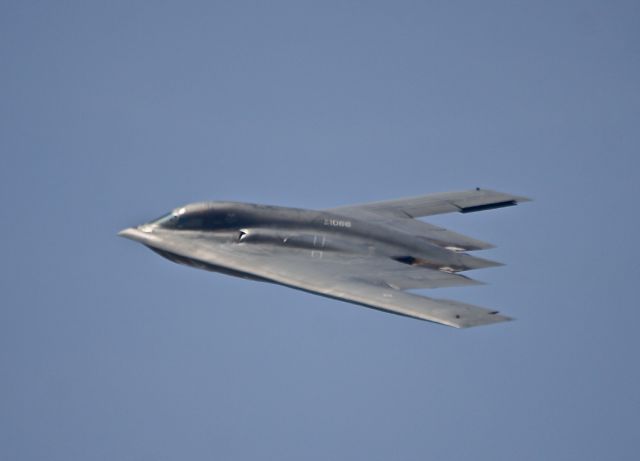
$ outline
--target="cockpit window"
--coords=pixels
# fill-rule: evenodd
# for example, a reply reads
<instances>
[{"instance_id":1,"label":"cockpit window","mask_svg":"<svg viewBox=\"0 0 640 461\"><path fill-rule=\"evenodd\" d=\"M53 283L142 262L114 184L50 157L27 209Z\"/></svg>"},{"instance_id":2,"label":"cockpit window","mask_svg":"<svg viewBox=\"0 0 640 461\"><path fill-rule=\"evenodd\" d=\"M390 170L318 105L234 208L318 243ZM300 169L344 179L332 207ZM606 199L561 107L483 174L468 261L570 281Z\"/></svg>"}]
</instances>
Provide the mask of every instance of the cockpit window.
<instances>
[{"instance_id":1,"label":"cockpit window","mask_svg":"<svg viewBox=\"0 0 640 461\"><path fill-rule=\"evenodd\" d=\"M151 221L151 223L160 227L173 228L178 219L178 215L174 212L171 212L160 217L155 220Z\"/></svg>"},{"instance_id":2,"label":"cockpit window","mask_svg":"<svg viewBox=\"0 0 640 461\"><path fill-rule=\"evenodd\" d=\"M184 207L173 211L148 224L166 229L187 230L218 230L232 228L237 224L237 217L235 213L231 213L214 210L197 210L187 211Z\"/></svg>"},{"instance_id":3,"label":"cockpit window","mask_svg":"<svg viewBox=\"0 0 640 461\"><path fill-rule=\"evenodd\" d=\"M198 230L204 228L204 220L201 216L197 215L193 216L186 215L180 216L175 226L175 227L179 229L192 230Z\"/></svg>"}]
</instances>

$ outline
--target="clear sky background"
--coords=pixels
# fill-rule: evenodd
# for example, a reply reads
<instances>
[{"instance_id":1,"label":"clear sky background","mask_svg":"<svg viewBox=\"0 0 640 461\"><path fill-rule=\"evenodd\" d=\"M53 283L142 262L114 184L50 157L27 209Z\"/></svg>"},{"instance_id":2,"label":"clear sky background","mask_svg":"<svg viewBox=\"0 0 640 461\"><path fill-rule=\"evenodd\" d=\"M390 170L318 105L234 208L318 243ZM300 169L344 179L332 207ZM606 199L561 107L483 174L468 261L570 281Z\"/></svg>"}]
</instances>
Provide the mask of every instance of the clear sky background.
<instances>
[{"instance_id":1,"label":"clear sky background","mask_svg":"<svg viewBox=\"0 0 640 461\"><path fill-rule=\"evenodd\" d=\"M636 460L640 431L638 218L640 123L640 7L637 1L477 1L61 2L4 0L0 6L0 199L3 206L0 327L0 460L82 460ZM473 214L438 217L434 222L499 245L482 255L508 264L472 274L490 285L428 292L500 310L518 321L460 331L273 286L174 265L115 233L189 202L222 199L316 208L479 186L529 196L536 200L518 207Z\"/></svg>"}]
</instances>

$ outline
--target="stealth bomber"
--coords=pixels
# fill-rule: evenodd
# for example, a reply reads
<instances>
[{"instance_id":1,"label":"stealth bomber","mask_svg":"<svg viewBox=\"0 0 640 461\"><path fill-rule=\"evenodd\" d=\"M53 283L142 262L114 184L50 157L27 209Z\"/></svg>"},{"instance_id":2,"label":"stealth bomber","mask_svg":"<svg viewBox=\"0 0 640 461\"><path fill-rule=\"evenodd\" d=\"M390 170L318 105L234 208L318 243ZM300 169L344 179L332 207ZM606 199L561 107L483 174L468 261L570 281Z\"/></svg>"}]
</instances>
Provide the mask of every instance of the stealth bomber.
<instances>
[{"instance_id":1,"label":"stealth bomber","mask_svg":"<svg viewBox=\"0 0 640 461\"><path fill-rule=\"evenodd\" d=\"M171 261L202 269L259 281L270 282L383 311L459 328L502 322L511 319L493 310L451 300L429 298L409 291L416 289L475 285L480 283L462 274L466 271L500 265L496 262L474 256L467 252L491 248L492 245L416 219L420 217L453 212L468 213L515 205L530 199L523 197L482 189L441 193L320 210L313 210L221 201L195 203L180 207L151 222L122 230L119 235L141 243Z\"/></svg>"}]
</instances>

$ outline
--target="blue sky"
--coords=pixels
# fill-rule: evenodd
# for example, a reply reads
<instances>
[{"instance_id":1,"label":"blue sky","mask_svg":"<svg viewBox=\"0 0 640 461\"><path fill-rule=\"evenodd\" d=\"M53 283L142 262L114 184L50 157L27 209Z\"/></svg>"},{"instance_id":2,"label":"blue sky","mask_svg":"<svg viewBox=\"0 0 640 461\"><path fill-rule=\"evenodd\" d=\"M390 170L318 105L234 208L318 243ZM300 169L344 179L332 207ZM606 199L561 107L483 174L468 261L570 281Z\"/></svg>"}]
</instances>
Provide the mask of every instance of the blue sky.
<instances>
[{"instance_id":1,"label":"blue sky","mask_svg":"<svg viewBox=\"0 0 640 461\"><path fill-rule=\"evenodd\" d=\"M0 153L0 198L3 204L0 329L0 458L14 460L333 459L402 460L633 459L640 430L640 372L638 368L637 229L640 129L640 9L634 1L482 2L282 2L5 2L0 7ZM517 318L517 322L461 331L390 315L280 287L240 280L174 265L115 235L118 230L151 219L181 204L203 200L231 200L316 208L478 186L529 196L536 201L515 208L436 218L431 221L499 245L482 255L508 264L472 274L489 286L432 291L428 294L495 308Z\"/></svg>"}]
</instances>

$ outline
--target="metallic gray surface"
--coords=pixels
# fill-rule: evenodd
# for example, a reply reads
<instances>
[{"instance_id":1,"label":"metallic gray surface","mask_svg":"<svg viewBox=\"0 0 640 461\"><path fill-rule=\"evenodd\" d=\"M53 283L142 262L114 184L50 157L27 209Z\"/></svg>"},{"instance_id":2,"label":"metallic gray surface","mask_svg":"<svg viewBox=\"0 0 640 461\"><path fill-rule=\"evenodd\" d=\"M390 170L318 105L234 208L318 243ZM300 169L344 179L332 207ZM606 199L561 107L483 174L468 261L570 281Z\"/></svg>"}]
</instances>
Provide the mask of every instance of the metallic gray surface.
<instances>
[{"instance_id":1,"label":"metallic gray surface","mask_svg":"<svg viewBox=\"0 0 640 461\"><path fill-rule=\"evenodd\" d=\"M186 205L155 221L120 231L120 236L142 243L164 257L181 264L254 280L267 281L397 314L460 328L511 320L495 311L453 301L429 298L406 292L411 289L474 285L480 283L458 273L501 264L470 255L466 251L490 248L489 244L413 219L417 217L450 212L468 212L513 205L528 199L498 192L477 189L471 191L444 193L318 211L232 202L205 202Z\"/></svg>"}]
</instances>

